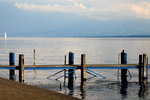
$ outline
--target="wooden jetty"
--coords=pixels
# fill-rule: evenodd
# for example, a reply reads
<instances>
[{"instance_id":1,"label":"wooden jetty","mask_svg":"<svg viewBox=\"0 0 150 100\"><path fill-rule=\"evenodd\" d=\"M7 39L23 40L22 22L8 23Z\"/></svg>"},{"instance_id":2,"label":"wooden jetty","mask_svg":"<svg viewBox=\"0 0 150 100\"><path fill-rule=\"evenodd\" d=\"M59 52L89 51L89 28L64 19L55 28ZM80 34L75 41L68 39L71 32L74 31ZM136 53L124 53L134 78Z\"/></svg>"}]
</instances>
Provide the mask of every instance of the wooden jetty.
<instances>
[{"instance_id":1,"label":"wooden jetty","mask_svg":"<svg viewBox=\"0 0 150 100\"><path fill-rule=\"evenodd\" d=\"M127 64L127 54L122 51L121 56L121 64L86 64L86 55L84 54L81 55L81 64L75 65L74 62L74 53L70 52L69 53L69 64L64 63L66 64L54 65L35 65L35 63L34 61L34 65L24 65L24 55L22 54L19 55L19 65L16 66L15 63L15 58L14 53L11 52L9 55L10 64L8 65L0 65L0 69L6 69L10 70L10 80L14 80L15 71L13 70L19 70L19 82L24 82L24 70L44 70L59 69L64 70L65 74L64 72L65 75L64 75L60 77L64 77L64 81L66 77L66 70L67 68L69 70L68 75L68 87L72 87L74 78L73 76L74 72L74 70L78 69L81 70L81 86L85 86L86 84L86 76L87 70L94 69L121 69L121 80L122 82L126 82L127 80L127 69L138 69L139 73L139 83L142 84L140 83L148 84L148 68L150 68L150 65L148 65L147 57L146 54L140 55L139 56L139 60L138 64ZM65 60L66 62L66 59Z\"/></svg>"}]
</instances>

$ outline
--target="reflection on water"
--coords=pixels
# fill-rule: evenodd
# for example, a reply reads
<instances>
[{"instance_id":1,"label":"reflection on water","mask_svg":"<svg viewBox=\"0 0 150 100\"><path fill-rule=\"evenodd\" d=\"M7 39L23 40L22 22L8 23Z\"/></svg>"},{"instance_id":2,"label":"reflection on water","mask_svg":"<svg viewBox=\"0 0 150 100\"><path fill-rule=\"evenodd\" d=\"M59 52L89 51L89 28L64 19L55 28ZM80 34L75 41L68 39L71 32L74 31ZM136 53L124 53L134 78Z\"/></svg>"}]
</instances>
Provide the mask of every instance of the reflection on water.
<instances>
[{"instance_id":1,"label":"reflection on water","mask_svg":"<svg viewBox=\"0 0 150 100\"><path fill-rule=\"evenodd\" d=\"M53 81L51 84L51 82L47 84L39 83L41 84L36 84L36 86L41 87L47 89L58 91L58 92L63 93L67 95L71 95L82 99L83 100L136 100L141 98L142 99L149 100L150 98L149 94L148 93L149 89L148 85L141 84L140 86L138 82L130 82L124 83L112 81L107 80L103 80L99 79L101 80L96 80L91 82L87 82L87 83L86 87L80 86L82 84L77 84L79 83L75 82L72 88L67 86L66 84L62 85L61 89L60 87L59 89L59 85L57 85L60 81L55 83L53 79Z\"/></svg>"},{"instance_id":2,"label":"reflection on water","mask_svg":"<svg viewBox=\"0 0 150 100\"><path fill-rule=\"evenodd\" d=\"M127 94L128 82L121 82L121 86L120 93L121 94L123 98L127 98Z\"/></svg>"},{"instance_id":3,"label":"reflection on water","mask_svg":"<svg viewBox=\"0 0 150 100\"><path fill-rule=\"evenodd\" d=\"M139 97L146 98L147 95L148 97L148 88L149 88L148 84L146 84L142 82L140 85L139 94L138 92Z\"/></svg>"},{"instance_id":4,"label":"reflection on water","mask_svg":"<svg viewBox=\"0 0 150 100\"><path fill-rule=\"evenodd\" d=\"M3 45L4 48L6 48L7 41L6 40L2 41L4 42Z\"/></svg>"},{"instance_id":5,"label":"reflection on water","mask_svg":"<svg viewBox=\"0 0 150 100\"><path fill-rule=\"evenodd\" d=\"M82 100L86 100L86 86L81 86L81 98Z\"/></svg>"}]
</instances>

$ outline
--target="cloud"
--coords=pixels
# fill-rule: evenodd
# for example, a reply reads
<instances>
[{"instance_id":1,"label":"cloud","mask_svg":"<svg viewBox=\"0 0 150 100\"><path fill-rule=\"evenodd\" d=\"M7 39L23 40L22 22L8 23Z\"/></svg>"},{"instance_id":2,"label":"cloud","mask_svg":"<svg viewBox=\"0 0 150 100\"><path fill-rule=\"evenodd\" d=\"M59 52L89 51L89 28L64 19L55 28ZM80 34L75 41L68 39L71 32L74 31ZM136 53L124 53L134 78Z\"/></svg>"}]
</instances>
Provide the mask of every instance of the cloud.
<instances>
[{"instance_id":1,"label":"cloud","mask_svg":"<svg viewBox=\"0 0 150 100\"><path fill-rule=\"evenodd\" d=\"M150 19L150 2L140 1L136 2L136 1L132 2L117 2L113 3L110 5L102 8L100 7L96 7L95 10L96 14L95 12L96 15L92 18L96 17L94 18L100 18L100 17L104 19Z\"/></svg>"},{"instance_id":2,"label":"cloud","mask_svg":"<svg viewBox=\"0 0 150 100\"><path fill-rule=\"evenodd\" d=\"M134 0L131 2L130 0L124 1L126 0L116 0L112 1L108 0L45 0L42 2L47 1L47 3L43 4L40 3L38 4L34 2L34 3L29 2L27 3L16 3L14 4L17 8L29 11L33 11L48 12L57 12L70 13L74 13L79 14L86 17L91 18L98 20L102 20L117 19L130 19L139 18L146 19L150 19L150 2L145 2L145 0L139 1L141 0L134 1Z\"/></svg>"},{"instance_id":3,"label":"cloud","mask_svg":"<svg viewBox=\"0 0 150 100\"><path fill-rule=\"evenodd\" d=\"M131 8L133 11L139 18L150 19L150 3L148 2L144 2L140 4L136 4L135 6L135 4L131 6Z\"/></svg>"},{"instance_id":4,"label":"cloud","mask_svg":"<svg viewBox=\"0 0 150 100\"><path fill-rule=\"evenodd\" d=\"M110 19L106 16L108 15L110 17L109 13L110 14L113 13L119 8L107 7L102 8L96 5L91 5L87 3L87 5L82 2L77 1L73 0L66 0L67 1L65 3L59 4L58 3L54 4L48 4L44 5L38 4L20 3L16 3L14 4L17 8L29 11L34 11L49 12L57 12L70 13L74 13L78 14L91 18L98 20L105 20ZM87 1L91 2L96 3L90 0ZM62 0L64 1L66 1L64 0Z\"/></svg>"},{"instance_id":5,"label":"cloud","mask_svg":"<svg viewBox=\"0 0 150 100\"><path fill-rule=\"evenodd\" d=\"M15 3L15 6L18 8L26 10L34 11L38 11L53 12L65 12L76 13L80 13L84 12L93 11L94 9L93 8L89 8L87 7L83 4L79 3L75 3L72 5L65 5L55 4L51 5L53 4L42 5L34 4L20 3Z\"/></svg>"}]
</instances>

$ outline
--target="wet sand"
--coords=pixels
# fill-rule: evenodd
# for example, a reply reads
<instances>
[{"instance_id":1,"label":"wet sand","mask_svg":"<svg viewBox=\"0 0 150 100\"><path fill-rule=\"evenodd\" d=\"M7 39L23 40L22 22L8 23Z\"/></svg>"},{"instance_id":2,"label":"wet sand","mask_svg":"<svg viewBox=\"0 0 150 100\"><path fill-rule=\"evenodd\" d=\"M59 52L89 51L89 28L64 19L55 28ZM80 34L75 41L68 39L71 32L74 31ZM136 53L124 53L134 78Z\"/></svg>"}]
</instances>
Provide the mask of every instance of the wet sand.
<instances>
[{"instance_id":1,"label":"wet sand","mask_svg":"<svg viewBox=\"0 0 150 100\"><path fill-rule=\"evenodd\" d=\"M52 91L42 89L34 86L30 86L25 84L13 81L1 78L0 79L0 100L80 100L80 99L67 95L62 94Z\"/></svg>"}]
</instances>

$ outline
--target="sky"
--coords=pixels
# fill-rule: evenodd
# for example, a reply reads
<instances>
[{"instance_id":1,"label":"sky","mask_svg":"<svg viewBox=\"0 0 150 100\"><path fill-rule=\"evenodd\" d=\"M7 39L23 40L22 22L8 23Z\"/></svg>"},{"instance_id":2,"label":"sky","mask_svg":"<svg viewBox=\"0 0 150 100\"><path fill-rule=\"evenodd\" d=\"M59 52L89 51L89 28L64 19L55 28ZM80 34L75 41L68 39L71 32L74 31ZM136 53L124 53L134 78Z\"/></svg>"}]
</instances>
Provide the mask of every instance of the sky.
<instances>
[{"instance_id":1,"label":"sky","mask_svg":"<svg viewBox=\"0 0 150 100\"><path fill-rule=\"evenodd\" d=\"M85 36L118 35L150 35L150 0L0 0L0 36L3 36L4 31L10 36L46 36Z\"/></svg>"}]
</instances>

